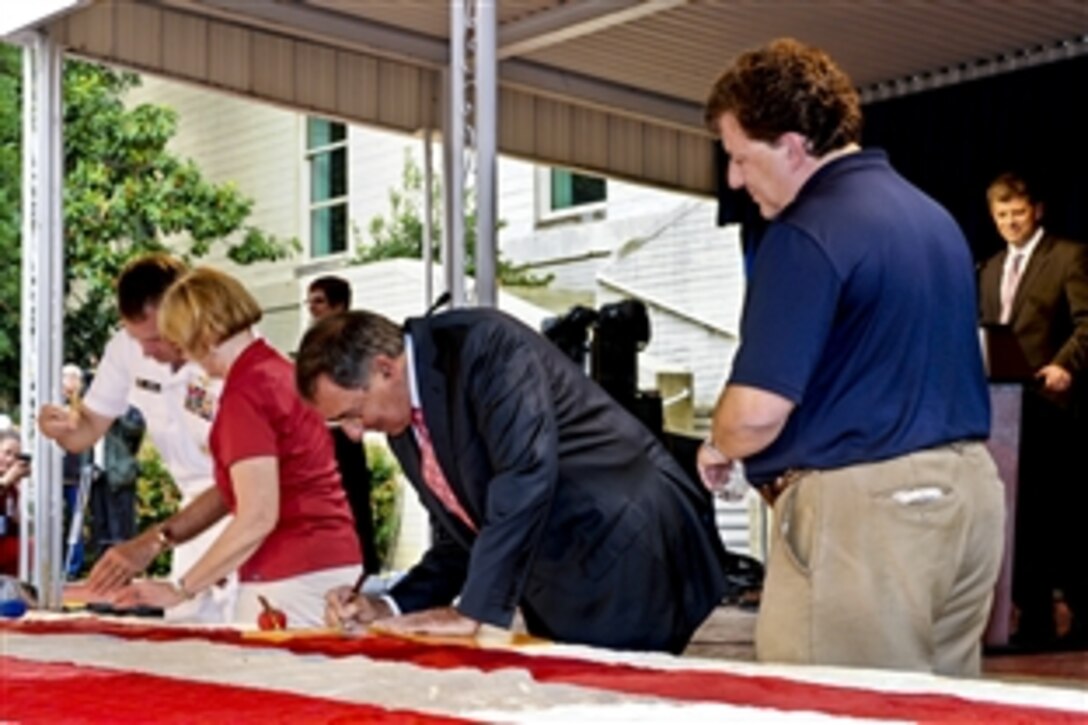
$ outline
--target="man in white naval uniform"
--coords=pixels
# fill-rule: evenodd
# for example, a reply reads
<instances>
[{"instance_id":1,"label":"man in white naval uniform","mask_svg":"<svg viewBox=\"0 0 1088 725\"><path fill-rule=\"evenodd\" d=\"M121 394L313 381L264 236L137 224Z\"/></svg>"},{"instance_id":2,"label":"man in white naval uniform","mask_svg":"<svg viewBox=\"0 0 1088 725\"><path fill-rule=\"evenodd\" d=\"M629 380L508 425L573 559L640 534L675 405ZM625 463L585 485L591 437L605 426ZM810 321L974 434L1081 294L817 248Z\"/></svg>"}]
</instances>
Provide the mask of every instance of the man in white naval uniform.
<instances>
[{"instance_id":1,"label":"man in white naval uniform","mask_svg":"<svg viewBox=\"0 0 1088 725\"><path fill-rule=\"evenodd\" d=\"M118 280L118 300L123 326L108 343L91 386L79 408L73 411L54 405L43 405L37 422L42 433L73 453L93 446L130 404L140 410L147 421L147 430L182 495L182 507L197 506L207 510L209 518L226 508L213 482L213 464L206 444L220 389L196 363L185 361L180 350L160 338L157 321L158 304L169 286L187 270L180 260L158 254L137 258L128 264ZM152 527L131 540L112 547L99 559L90 575L91 588L103 576L130 578L143 571L153 558L165 548L173 547L172 575L189 570L230 521L228 515L204 532L170 531L164 526ZM166 611L167 620L194 622L225 622L232 621L237 582L234 576L217 586Z\"/></svg>"}]
</instances>

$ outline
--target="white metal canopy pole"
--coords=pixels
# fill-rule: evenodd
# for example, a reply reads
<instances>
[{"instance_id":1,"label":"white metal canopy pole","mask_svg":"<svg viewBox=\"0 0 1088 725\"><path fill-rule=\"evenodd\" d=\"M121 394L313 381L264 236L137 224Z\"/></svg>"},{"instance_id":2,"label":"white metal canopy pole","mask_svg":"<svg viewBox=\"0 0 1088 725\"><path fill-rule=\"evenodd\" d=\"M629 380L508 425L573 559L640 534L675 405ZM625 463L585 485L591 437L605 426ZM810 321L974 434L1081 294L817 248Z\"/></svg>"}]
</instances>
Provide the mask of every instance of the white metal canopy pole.
<instances>
[{"instance_id":1,"label":"white metal canopy pole","mask_svg":"<svg viewBox=\"0 0 1088 725\"><path fill-rule=\"evenodd\" d=\"M63 157L61 73L64 59L59 45L45 33L35 31L25 43L23 54L23 181L22 228L23 288L21 374L21 404L24 441L32 443L32 469L33 515L22 520L34 522L32 529L21 536L20 571L39 591L40 604L51 609L61 607L61 581L63 577L61 451L50 440L35 434L37 409L43 401L59 399L63 344L63 223L62 219ZM32 553L25 548L32 534L34 545Z\"/></svg>"},{"instance_id":2,"label":"white metal canopy pole","mask_svg":"<svg viewBox=\"0 0 1088 725\"><path fill-rule=\"evenodd\" d=\"M497 128L496 8L494 0L475 0L475 36L474 57L475 77L473 106L475 123L474 143L476 159L476 234L475 257L476 265L475 286L477 305L495 307L497 299L496 275L497 271L496 210L497 184L496 164Z\"/></svg>"},{"instance_id":3,"label":"white metal canopy pole","mask_svg":"<svg viewBox=\"0 0 1088 725\"><path fill-rule=\"evenodd\" d=\"M422 231L423 239L422 249L424 266L424 309L430 309L434 299L433 288L433 273L434 257L432 243L434 214L433 209L433 165L432 142L432 130L429 126L424 129L423 138L424 173L424 193L423 197L424 211L423 227Z\"/></svg>"},{"instance_id":4,"label":"white metal canopy pole","mask_svg":"<svg viewBox=\"0 0 1088 725\"><path fill-rule=\"evenodd\" d=\"M463 0L454 0L450 3L451 13L451 43L448 102L446 118L447 124L444 147L446 171L444 190L447 234L445 256L445 266L447 289L450 293L452 306L459 307L465 305L464 274L465 247L464 242L465 116L466 94L466 21Z\"/></svg>"},{"instance_id":5,"label":"white metal canopy pole","mask_svg":"<svg viewBox=\"0 0 1088 725\"><path fill-rule=\"evenodd\" d=\"M496 120L497 98L496 38L497 24L494 0L453 0L450 5L451 11L449 89L446 144L447 181L446 190L450 251L447 275L455 306L463 302L462 276L464 271L465 235L464 202L468 177L475 175L476 239L474 252L475 270L475 300L478 305L494 306L496 301L496 165L495 158L497 142Z\"/></svg>"}]
</instances>

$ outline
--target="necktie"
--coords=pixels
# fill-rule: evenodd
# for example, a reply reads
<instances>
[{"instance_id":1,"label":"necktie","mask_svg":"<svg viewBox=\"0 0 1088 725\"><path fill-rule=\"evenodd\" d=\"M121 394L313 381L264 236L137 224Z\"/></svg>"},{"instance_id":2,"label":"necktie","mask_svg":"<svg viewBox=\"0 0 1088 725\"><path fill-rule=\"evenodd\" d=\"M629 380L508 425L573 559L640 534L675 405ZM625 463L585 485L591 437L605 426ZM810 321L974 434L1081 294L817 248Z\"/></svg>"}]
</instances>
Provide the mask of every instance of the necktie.
<instances>
[{"instance_id":1,"label":"necktie","mask_svg":"<svg viewBox=\"0 0 1088 725\"><path fill-rule=\"evenodd\" d=\"M1007 324L1011 316L1011 311L1016 292L1021 275L1024 256L1023 253L1018 252L1013 254L1009 268L1003 282L1001 290L1001 313L1000 320L1001 324Z\"/></svg>"},{"instance_id":2,"label":"necktie","mask_svg":"<svg viewBox=\"0 0 1088 725\"><path fill-rule=\"evenodd\" d=\"M418 408L413 408L411 416L412 424L419 445L421 461L421 471L425 483L449 511L455 515L473 531L478 529L466 512L452 490L438 463L429 431L425 423L422 410Z\"/></svg>"}]
</instances>

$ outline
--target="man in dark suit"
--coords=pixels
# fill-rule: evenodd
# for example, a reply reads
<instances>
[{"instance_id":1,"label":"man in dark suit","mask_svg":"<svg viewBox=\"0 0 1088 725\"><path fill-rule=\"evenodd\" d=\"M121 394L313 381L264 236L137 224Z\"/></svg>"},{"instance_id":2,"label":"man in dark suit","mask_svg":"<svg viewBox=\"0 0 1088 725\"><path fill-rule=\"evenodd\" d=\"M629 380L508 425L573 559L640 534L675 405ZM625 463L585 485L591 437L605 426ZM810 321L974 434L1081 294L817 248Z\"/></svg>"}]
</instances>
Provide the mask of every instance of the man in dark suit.
<instances>
[{"instance_id":1,"label":"man in dark suit","mask_svg":"<svg viewBox=\"0 0 1088 725\"><path fill-rule=\"evenodd\" d=\"M324 320L305 334L297 360L298 389L324 416L357 437L365 429L385 432L406 474L431 515L435 532L433 546L384 599L359 596L347 588L330 592L330 622L385 620L382 627L408 633L473 634L481 623L509 628L518 609L531 633L554 640L628 649L680 651L724 594L723 552L708 491L691 481L647 429L588 378L548 340L499 311L476 308L411 320L402 329L381 316L357 311Z\"/></svg>"},{"instance_id":2,"label":"man in dark suit","mask_svg":"<svg viewBox=\"0 0 1088 725\"><path fill-rule=\"evenodd\" d=\"M1014 563L1014 600L1020 612L1016 640L1024 644L1047 646L1083 638L1088 610L1084 592L1082 520L1088 499L1081 449L1086 441L1084 419L1084 374L1088 366L1088 246L1053 236L1042 228L1043 206L1023 179L1008 172L994 180L986 191L990 212L1007 247L987 261L980 274L980 310L983 323L1009 325L1035 375L1035 384L1023 396L1022 433Z\"/></svg>"}]
</instances>

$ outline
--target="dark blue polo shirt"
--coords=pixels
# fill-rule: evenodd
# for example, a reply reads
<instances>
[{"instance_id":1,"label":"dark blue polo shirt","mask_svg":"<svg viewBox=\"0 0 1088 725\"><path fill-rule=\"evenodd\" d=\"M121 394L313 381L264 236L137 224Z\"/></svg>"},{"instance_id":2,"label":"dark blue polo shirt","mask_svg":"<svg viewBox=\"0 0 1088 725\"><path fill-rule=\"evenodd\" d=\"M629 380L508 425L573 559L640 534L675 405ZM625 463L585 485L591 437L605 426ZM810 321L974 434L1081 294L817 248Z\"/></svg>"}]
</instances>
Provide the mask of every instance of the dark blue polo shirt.
<instances>
[{"instance_id":1,"label":"dark blue polo shirt","mask_svg":"<svg viewBox=\"0 0 1088 725\"><path fill-rule=\"evenodd\" d=\"M942 207L892 170L883 151L871 150L847 155L819 169L769 227L756 253L741 326L741 342L729 381L776 393L797 404L780 435L769 447L745 460L747 475L754 484L766 483L790 468L834 468L856 463L877 461L957 440L986 438L989 433L989 401L978 341L974 269L967 242L955 221Z\"/></svg>"}]
</instances>

